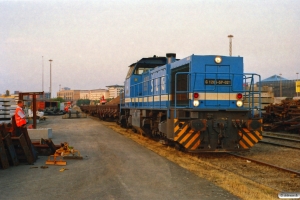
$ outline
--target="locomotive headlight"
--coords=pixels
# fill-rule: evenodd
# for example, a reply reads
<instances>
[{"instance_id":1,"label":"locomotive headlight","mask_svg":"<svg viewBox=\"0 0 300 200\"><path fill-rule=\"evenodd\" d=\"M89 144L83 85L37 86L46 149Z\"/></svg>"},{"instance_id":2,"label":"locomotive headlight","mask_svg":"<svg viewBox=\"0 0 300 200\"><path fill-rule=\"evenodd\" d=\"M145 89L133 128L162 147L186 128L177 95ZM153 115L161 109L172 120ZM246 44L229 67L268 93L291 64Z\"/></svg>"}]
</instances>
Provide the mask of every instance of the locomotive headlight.
<instances>
[{"instance_id":1,"label":"locomotive headlight","mask_svg":"<svg viewBox=\"0 0 300 200\"><path fill-rule=\"evenodd\" d=\"M215 62L218 64L220 64L222 62L222 58L220 56L216 56L215 58Z\"/></svg>"},{"instance_id":2,"label":"locomotive headlight","mask_svg":"<svg viewBox=\"0 0 300 200\"><path fill-rule=\"evenodd\" d=\"M236 103L236 104L238 107L242 107L243 105L243 101L238 100Z\"/></svg>"},{"instance_id":3,"label":"locomotive headlight","mask_svg":"<svg viewBox=\"0 0 300 200\"><path fill-rule=\"evenodd\" d=\"M194 100L193 103L194 107L200 106L199 105L199 101L198 100Z\"/></svg>"}]
</instances>

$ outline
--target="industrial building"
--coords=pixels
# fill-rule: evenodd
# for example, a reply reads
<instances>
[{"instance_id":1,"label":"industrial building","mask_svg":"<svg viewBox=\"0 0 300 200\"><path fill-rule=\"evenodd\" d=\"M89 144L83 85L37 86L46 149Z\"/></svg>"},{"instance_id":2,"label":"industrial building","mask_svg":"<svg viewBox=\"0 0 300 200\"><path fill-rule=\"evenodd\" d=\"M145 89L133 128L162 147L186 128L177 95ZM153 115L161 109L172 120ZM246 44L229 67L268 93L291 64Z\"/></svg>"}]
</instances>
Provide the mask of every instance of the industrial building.
<instances>
[{"instance_id":1,"label":"industrial building","mask_svg":"<svg viewBox=\"0 0 300 200\"><path fill-rule=\"evenodd\" d=\"M277 75L274 75L270 77L263 80L259 83L257 83L262 85L260 86L266 86L271 87L275 97L295 97L299 95L299 91L297 94L296 90L296 86L297 80L289 80L281 76ZM298 82L300 85L299 81Z\"/></svg>"}]
</instances>

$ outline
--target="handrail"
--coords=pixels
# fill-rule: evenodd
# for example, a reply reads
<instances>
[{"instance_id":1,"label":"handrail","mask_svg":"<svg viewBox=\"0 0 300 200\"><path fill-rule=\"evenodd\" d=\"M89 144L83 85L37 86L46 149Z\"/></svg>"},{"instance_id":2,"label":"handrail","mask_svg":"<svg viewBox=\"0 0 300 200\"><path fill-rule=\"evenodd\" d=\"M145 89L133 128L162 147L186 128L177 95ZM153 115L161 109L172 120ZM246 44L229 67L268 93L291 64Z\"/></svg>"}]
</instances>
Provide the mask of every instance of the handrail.
<instances>
[{"instance_id":1,"label":"handrail","mask_svg":"<svg viewBox=\"0 0 300 200\"><path fill-rule=\"evenodd\" d=\"M254 85L255 85L254 81L256 77L260 80L256 82L261 82L261 76L257 74L253 73L233 74L235 73L216 73L208 72L210 73L190 72L177 72L175 75L175 92L174 113L175 119L177 116L177 109L180 108L192 107L190 99L190 96L188 98L188 106L178 106L177 94L181 94L186 93L188 94L196 92L208 92L215 91L218 86L219 85L215 84L210 86L215 86L209 90L205 89L195 89L197 82L198 74L202 75L205 77L208 75L213 75L216 83L217 75L228 75L231 81L231 85L221 85L230 87L231 92L239 92L243 93L245 98L247 98L249 103L248 107L244 107L251 111L252 118L255 114L254 111L257 110L260 118L261 116L261 85L258 85L258 91L255 91ZM168 101L167 105L163 107L161 101L162 90L161 89L162 85L161 82L162 78L167 78L167 75L155 78L137 83L130 86L130 98L134 98L134 102L130 101L130 107L140 107L139 103L143 103L144 99L140 102L138 99L148 97L147 105L150 107L167 108L172 105L170 103L171 86L169 86L169 92L167 89L164 94L168 95ZM187 90L183 90L177 91L177 87L178 75L187 73L188 79L187 78L188 84ZM238 77L241 76L243 80L242 83L244 85L241 90L234 89L234 77ZM254 99L256 93L259 100L258 106L254 106ZM125 91L122 91L124 95L123 98L120 98L120 102L124 101L124 107L126 103ZM159 105L155 105L154 97L159 96ZM244 86L249 83L249 88L246 90ZM193 84L191 81L193 74L194 75ZM120 103L120 113L123 105ZM149 98L152 98L152 103L149 102ZM155 94L155 88L159 88L156 90L157 94ZM158 83L154 87L154 82ZM147 90L144 90L144 87L147 87ZM152 93L151 91L152 86ZM169 108L168 111L169 114Z\"/></svg>"},{"instance_id":2,"label":"handrail","mask_svg":"<svg viewBox=\"0 0 300 200\"><path fill-rule=\"evenodd\" d=\"M244 94L248 94L249 104L248 108L251 112L252 117L255 115L254 110L258 110L259 116L260 118L261 116L261 86L259 85L257 93L254 89L254 77L258 75L259 83L261 80L261 76L257 74L251 73L246 73L240 74L221 72L223 73L217 72L219 73L207 72L177 72L175 75L175 95L174 112L174 116L176 119L177 115L177 108L184 108L187 106L177 106L177 94L186 93L202 92L215 91L217 87L217 84L214 84L214 88L207 90L207 88L201 90L199 89L195 90L195 86L198 74L207 77L207 75L213 75L216 82L217 76L221 74L228 75L232 81L231 85L221 85L223 86L227 86L231 88L231 92L239 92ZM246 91L244 87L242 90L235 90L233 81L235 76L237 77L242 75L243 79L243 83L247 83L247 79L251 79L250 83L250 87L248 91ZM186 74L190 77L187 80L189 84L187 90L183 91L178 91L177 88L177 76L181 74ZM254 106L254 96L255 94L259 94L258 95L259 102L258 107ZM194 79L192 84L192 81L188 81L194 74ZM190 109L191 105L191 101L190 100L188 106Z\"/></svg>"},{"instance_id":3,"label":"handrail","mask_svg":"<svg viewBox=\"0 0 300 200\"><path fill-rule=\"evenodd\" d=\"M152 105L150 106L154 107L154 98L155 96L159 96L160 100L159 102L160 102L159 108L163 108L161 104L161 94L162 96L161 87L161 82L162 78L166 78L165 74L164 76L159 77L144 81L131 85L130 88L131 97L129 98L141 98L148 97L152 98ZM149 93L150 87L152 80L153 82L153 90L152 94L150 94L144 95L145 92L143 87L145 83L147 87L148 88L147 93ZM158 94L154 94L154 83L155 80L159 80L159 85L156 85L155 87L160 89L157 90ZM139 91L138 87L141 86L141 94L138 93ZM137 104L133 104L133 107L138 107L138 105ZM137 103L140 103L139 100ZM166 94L168 94L167 91ZM148 102L150 105L149 101ZM137 89L137 93L136 91ZM137 102L133 102L135 103Z\"/></svg>"}]
</instances>

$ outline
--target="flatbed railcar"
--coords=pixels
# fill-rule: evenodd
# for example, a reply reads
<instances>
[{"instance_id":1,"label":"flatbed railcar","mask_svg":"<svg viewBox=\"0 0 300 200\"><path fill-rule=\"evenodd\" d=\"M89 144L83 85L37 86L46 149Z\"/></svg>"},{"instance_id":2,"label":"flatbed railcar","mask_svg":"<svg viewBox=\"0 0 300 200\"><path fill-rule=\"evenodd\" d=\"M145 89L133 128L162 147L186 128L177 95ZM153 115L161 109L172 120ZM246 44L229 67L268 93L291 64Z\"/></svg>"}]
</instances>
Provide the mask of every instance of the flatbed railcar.
<instances>
[{"instance_id":1,"label":"flatbed railcar","mask_svg":"<svg viewBox=\"0 0 300 200\"><path fill-rule=\"evenodd\" d=\"M211 55L191 55L183 59L176 59L176 54L166 54L166 57L155 57L143 58L137 62L130 65L125 81L124 88L124 92L121 96L120 103L120 122L122 126L131 126L137 131L144 134L162 138L167 143L173 143L176 147L189 152L219 152L248 150L262 138L262 123L260 103L255 104L253 99L260 99L260 90L259 85L255 87L255 82L260 82L260 75L253 73L244 73L243 57Z\"/></svg>"},{"instance_id":2,"label":"flatbed railcar","mask_svg":"<svg viewBox=\"0 0 300 200\"><path fill-rule=\"evenodd\" d=\"M106 121L113 121L118 122L119 120L120 109L120 105L118 104L105 104L103 105L81 105L80 107L82 111L83 112L84 112L91 115L92 116L98 117L100 119Z\"/></svg>"}]
</instances>

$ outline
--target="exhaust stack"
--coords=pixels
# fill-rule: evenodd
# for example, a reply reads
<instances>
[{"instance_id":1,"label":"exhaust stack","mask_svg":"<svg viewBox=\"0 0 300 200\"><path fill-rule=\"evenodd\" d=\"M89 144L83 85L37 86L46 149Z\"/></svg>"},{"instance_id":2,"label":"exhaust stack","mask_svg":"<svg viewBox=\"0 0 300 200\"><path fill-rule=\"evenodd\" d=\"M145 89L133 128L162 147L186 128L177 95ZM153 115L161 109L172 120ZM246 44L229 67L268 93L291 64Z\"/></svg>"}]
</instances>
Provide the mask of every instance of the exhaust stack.
<instances>
[{"instance_id":1,"label":"exhaust stack","mask_svg":"<svg viewBox=\"0 0 300 200\"><path fill-rule=\"evenodd\" d=\"M176 60L176 53L167 53L166 55L167 59L167 63L169 64L175 62Z\"/></svg>"}]
</instances>

